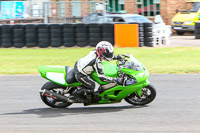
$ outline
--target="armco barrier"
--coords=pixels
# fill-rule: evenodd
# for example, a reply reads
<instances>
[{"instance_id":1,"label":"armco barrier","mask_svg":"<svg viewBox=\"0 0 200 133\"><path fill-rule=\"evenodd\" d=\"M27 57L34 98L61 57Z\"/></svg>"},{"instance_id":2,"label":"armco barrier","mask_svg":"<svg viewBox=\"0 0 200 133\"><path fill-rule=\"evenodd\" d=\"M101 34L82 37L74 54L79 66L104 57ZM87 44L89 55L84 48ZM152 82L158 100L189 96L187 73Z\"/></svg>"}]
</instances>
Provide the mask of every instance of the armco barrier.
<instances>
[{"instance_id":1,"label":"armco barrier","mask_svg":"<svg viewBox=\"0 0 200 133\"><path fill-rule=\"evenodd\" d=\"M152 31L152 24L150 23L93 23L87 24L81 23L76 24L28 24L4 25L0 25L0 47L6 48L13 47L21 48L22 47L36 47L45 48L50 46L53 47L58 47L62 46L67 47L71 47L76 46L81 47L90 46L95 47L98 42L103 41L108 41L114 45L120 47L137 47L148 46L153 47L152 40L153 42Z\"/></svg>"},{"instance_id":2,"label":"armco barrier","mask_svg":"<svg viewBox=\"0 0 200 133\"><path fill-rule=\"evenodd\" d=\"M200 39L200 22L196 23L195 24L195 39Z\"/></svg>"}]
</instances>

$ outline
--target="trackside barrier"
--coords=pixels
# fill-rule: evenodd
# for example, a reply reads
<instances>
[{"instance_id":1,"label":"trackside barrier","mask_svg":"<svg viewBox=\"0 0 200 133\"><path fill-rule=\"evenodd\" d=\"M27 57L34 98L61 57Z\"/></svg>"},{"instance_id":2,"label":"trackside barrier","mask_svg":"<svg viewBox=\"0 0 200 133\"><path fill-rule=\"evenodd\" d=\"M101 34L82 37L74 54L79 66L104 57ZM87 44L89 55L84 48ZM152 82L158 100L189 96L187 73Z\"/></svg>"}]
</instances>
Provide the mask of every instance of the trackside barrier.
<instances>
[{"instance_id":1,"label":"trackside barrier","mask_svg":"<svg viewBox=\"0 0 200 133\"><path fill-rule=\"evenodd\" d=\"M200 22L196 22L198 23L195 23L195 39L200 39Z\"/></svg>"},{"instance_id":2,"label":"trackside barrier","mask_svg":"<svg viewBox=\"0 0 200 133\"><path fill-rule=\"evenodd\" d=\"M98 42L102 41L104 36L106 36L104 35L108 33L104 33L102 30L102 25L96 24L89 24L88 26L88 30L89 34L88 35L89 41L89 45L93 47L95 47ZM109 37L109 32L108 35Z\"/></svg>"},{"instance_id":3,"label":"trackside barrier","mask_svg":"<svg viewBox=\"0 0 200 133\"><path fill-rule=\"evenodd\" d=\"M144 27L143 26L144 30L144 33L143 31L144 35L144 46L153 47L153 33L152 28L153 30L152 25L152 23L143 23Z\"/></svg>"},{"instance_id":4,"label":"trackside barrier","mask_svg":"<svg viewBox=\"0 0 200 133\"><path fill-rule=\"evenodd\" d=\"M95 47L98 42L103 41L108 41L114 45L118 47L137 47L148 46L152 47L152 24L146 23L92 23L88 24L82 23L75 24L26 24L4 25L0 25L0 47L5 48L15 47L17 48L28 47L26 48L33 47L38 47L42 48L53 47L75 47L73 46L83 47L88 46Z\"/></svg>"}]
</instances>

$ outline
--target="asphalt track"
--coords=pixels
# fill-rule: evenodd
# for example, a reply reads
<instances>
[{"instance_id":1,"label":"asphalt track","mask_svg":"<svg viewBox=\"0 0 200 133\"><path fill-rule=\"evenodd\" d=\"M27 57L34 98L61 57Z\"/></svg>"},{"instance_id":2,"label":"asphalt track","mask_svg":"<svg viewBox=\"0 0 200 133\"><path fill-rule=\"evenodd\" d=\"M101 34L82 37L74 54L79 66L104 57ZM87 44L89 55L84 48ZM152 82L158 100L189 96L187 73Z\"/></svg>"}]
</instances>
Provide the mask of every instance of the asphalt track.
<instances>
[{"instance_id":1,"label":"asphalt track","mask_svg":"<svg viewBox=\"0 0 200 133\"><path fill-rule=\"evenodd\" d=\"M193 74L185 75L179 74L181 75L151 75L150 80L157 90L157 97L151 104L141 107L135 107L130 105L124 101L118 104L98 105L85 107L81 104L74 104L66 109L53 109L46 106L40 99L38 91L42 85L46 82L46 80L37 75L33 76L29 75L15 76L14 75L8 76L0 76L0 133L83 133L87 132L96 133L200 133L200 74Z\"/></svg>"}]
</instances>

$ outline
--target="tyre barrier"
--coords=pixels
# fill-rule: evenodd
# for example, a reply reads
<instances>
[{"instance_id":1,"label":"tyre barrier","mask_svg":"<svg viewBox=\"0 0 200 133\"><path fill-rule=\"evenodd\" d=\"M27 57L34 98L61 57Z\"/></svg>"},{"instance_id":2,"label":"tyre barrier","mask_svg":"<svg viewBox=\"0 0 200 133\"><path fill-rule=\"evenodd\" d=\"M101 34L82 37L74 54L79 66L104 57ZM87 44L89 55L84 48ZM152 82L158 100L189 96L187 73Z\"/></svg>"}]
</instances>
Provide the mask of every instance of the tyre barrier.
<instances>
[{"instance_id":1,"label":"tyre barrier","mask_svg":"<svg viewBox=\"0 0 200 133\"><path fill-rule=\"evenodd\" d=\"M112 23L103 23L102 26L102 40L107 41L114 45L114 24ZM106 35L110 34L109 35L109 36Z\"/></svg>"},{"instance_id":2,"label":"tyre barrier","mask_svg":"<svg viewBox=\"0 0 200 133\"><path fill-rule=\"evenodd\" d=\"M33 24L29 24L25 25L25 38L26 46L29 47L37 47L38 45L38 32L37 25Z\"/></svg>"},{"instance_id":3,"label":"tyre barrier","mask_svg":"<svg viewBox=\"0 0 200 133\"><path fill-rule=\"evenodd\" d=\"M75 24L63 24L63 45L66 47L72 47L76 45L75 32Z\"/></svg>"},{"instance_id":4,"label":"tyre barrier","mask_svg":"<svg viewBox=\"0 0 200 133\"><path fill-rule=\"evenodd\" d=\"M101 28L102 24L96 23L92 23L88 25L89 35L89 45L93 47L95 47L98 42L102 41L102 37L103 37L102 33L102 29Z\"/></svg>"},{"instance_id":5,"label":"tyre barrier","mask_svg":"<svg viewBox=\"0 0 200 133\"><path fill-rule=\"evenodd\" d=\"M154 24L150 23L143 23L144 27L144 33L143 31L144 35L144 46L153 47L153 33L152 28L153 30L152 25Z\"/></svg>"},{"instance_id":6,"label":"tyre barrier","mask_svg":"<svg viewBox=\"0 0 200 133\"><path fill-rule=\"evenodd\" d=\"M138 26L139 24L139 47L143 47L144 45L144 27L143 23L139 23Z\"/></svg>"},{"instance_id":7,"label":"tyre barrier","mask_svg":"<svg viewBox=\"0 0 200 133\"><path fill-rule=\"evenodd\" d=\"M75 34L76 40L76 45L79 47L84 47L89 45L89 41L88 43L89 40L88 31L89 33L88 28L88 24L83 23L79 23L75 25L75 29L76 33L75 32L76 36Z\"/></svg>"},{"instance_id":8,"label":"tyre barrier","mask_svg":"<svg viewBox=\"0 0 200 133\"><path fill-rule=\"evenodd\" d=\"M62 29L62 25L60 24L51 24L49 25L50 29L50 42L52 47L58 47L62 46L63 42L62 43L63 38L62 35L63 35L62 31L63 33Z\"/></svg>"},{"instance_id":9,"label":"tyre barrier","mask_svg":"<svg viewBox=\"0 0 200 133\"><path fill-rule=\"evenodd\" d=\"M41 48L45 48L50 46L50 36L49 32L50 34L49 25L47 24L39 24L37 25L38 39L38 46Z\"/></svg>"},{"instance_id":10,"label":"tyre barrier","mask_svg":"<svg viewBox=\"0 0 200 133\"><path fill-rule=\"evenodd\" d=\"M116 36L115 24L128 24L126 23L92 23L88 24L82 23L78 23L76 24L26 24L4 25L0 25L0 47L6 48L13 47L19 48L26 47L35 47L46 48L50 46L53 47L62 47L60 46L69 47L75 47L73 46L83 47L88 46L95 47L98 42L103 41L108 41L115 46ZM138 30L134 31L134 33L138 31L137 36L134 36L134 39L138 39L139 43L138 46L129 46L132 47L141 47L146 46L153 47L152 27L152 23L127 23L130 24L134 24L138 25ZM125 36L118 36L119 39L126 41L126 31L124 34ZM198 38L200 33L196 32Z\"/></svg>"},{"instance_id":11,"label":"tyre barrier","mask_svg":"<svg viewBox=\"0 0 200 133\"><path fill-rule=\"evenodd\" d=\"M17 25L13 25L13 43L14 47L19 48L21 48L25 46L25 25L15 24Z\"/></svg>"},{"instance_id":12,"label":"tyre barrier","mask_svg":"<svg viewBox=\"0 0 200 133\"><path fill-rule=\"evenodd\" d=\"M198 23L195 23L195 39L200 39L200 22L196 22Z\"/></svg>"},{"instance_id":13,"label":"tyre barrier","mask_svg":"<svg viewBox=\"0 0 200 133\"><path fill-rule=\"evenodd\" d=\"M2 27L2 35L1 33L2 42L1 47L6 48L12 47L13 45L13 25L4 25L0 26Z\"/></svg>"}]
</instances>

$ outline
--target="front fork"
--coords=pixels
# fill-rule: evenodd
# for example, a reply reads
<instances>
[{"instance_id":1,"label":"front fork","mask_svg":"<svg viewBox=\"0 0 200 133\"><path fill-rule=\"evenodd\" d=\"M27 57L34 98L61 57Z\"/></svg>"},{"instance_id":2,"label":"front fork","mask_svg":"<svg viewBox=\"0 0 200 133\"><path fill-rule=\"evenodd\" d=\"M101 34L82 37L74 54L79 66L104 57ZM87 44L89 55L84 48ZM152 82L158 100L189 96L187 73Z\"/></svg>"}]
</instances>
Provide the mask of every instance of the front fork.
<instances>
[{"instance_id":1,"label":"front fork","mask_svg":"<svg viewBox=\"0 0 200 133\"><path fill-rule=\"evenodd\" d=\"M143 88L139 89L136 91L138 96L141 96L142 94L142 89Z\"/></svg>"},{"instance_id":2,"label":"front fork","mask_svg":"<svg viewBox=\"0 0 200 133\"><path fill-rule=\"evenodd\" d=\"M140 96L142 95L142 88L144 87L149 85L150 83L148 80L148 78L145 83L143 85L141 89L139 89L136 91L139 97Z\"/></svg>"}]
</instances>

